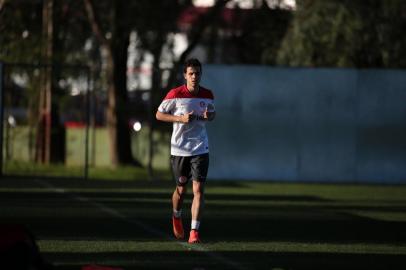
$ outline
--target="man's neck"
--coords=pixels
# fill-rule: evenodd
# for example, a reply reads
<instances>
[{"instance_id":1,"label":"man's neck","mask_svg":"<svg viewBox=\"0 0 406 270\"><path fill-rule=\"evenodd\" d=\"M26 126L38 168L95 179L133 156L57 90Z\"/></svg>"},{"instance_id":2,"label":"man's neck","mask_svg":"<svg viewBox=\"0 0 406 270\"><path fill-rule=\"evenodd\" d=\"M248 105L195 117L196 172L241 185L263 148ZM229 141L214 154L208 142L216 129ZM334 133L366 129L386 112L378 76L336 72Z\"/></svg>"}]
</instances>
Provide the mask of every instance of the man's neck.
<instances>
[{"instance_id":1,"label":"man's neck","mask_svg":"<svg viewBox=\"0 0 406 270\"><path fill-rule=\"evenodd\" d=\"M192 94L196 95L199 91L199 87L200 89L199 85L198 85L194 87L186 85L187 90Z\"/></svg>"}]
</instances>

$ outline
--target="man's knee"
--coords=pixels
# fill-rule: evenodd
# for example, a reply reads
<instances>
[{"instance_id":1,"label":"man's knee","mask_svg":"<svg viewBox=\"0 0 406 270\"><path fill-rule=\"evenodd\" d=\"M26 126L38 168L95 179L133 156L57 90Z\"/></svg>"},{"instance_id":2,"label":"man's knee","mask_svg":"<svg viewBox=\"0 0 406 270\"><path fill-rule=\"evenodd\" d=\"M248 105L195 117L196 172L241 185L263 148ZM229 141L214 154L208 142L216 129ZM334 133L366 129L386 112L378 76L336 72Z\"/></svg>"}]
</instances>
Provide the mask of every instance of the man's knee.
<instances>
[{"instance_id":1,"label":"man's knee","mask_svg":"<svg viewBox=\"0 0 406 270\"><path fill-rule=\"evenodd\" d=\"M177 186L176 189L177 194L181 197L182 196L187 192L185 191L187 191L185 186Z\"/></svg>"},{"instance_id":2,"label":"man's knee","mask_svg":"<svg viewBox=\"0 0 406 270\"><path fill-rule=\"evenodd\" d=\"M204 192L204 184L201 182L193 181L193 193L195 197L202 197Z\"/></svg>"}]
</instances>

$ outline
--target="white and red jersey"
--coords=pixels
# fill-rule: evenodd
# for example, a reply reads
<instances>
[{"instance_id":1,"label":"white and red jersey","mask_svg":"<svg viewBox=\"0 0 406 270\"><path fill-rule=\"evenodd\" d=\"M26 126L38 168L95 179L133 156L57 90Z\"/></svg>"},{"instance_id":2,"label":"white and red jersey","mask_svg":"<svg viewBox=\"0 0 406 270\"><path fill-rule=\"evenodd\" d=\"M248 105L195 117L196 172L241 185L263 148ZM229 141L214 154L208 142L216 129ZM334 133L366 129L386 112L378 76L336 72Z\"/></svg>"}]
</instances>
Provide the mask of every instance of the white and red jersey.
<instances>
[{"instance_id":1,"label":"white and red jersey","mask_svg":"<svg viewBox=\"0 0 406 270\"><path fill-rule=\"evenodd\" d=\"M158 109L159 112L178 116L189 113L193 111L194 119L188 123L174 122L171 140L171 155L178 156L191 156L203 154L209 152L208 138L205 126L206 121L200 120L207 108L209 112L214 112L214 98L212 92L205 88L200 86L198 93L194 96L187 88L185 84L181 86L170 90L160 105Z\"/></svg>"}]
</instances>

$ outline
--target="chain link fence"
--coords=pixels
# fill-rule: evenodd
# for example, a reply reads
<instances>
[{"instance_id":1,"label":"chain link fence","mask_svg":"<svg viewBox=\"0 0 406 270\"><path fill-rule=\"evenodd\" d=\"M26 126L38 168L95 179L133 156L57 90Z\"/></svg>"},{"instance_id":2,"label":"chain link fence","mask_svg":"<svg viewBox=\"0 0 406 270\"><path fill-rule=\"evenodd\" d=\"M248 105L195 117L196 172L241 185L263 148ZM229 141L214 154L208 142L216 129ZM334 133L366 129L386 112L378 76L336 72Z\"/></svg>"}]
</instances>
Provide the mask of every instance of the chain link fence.
<instances>
[{"instance_id":1,"label":"chain link fence","mask_svg":"<svg viewBox=\"0 0 406 270\"><path fill-rule=\"evenodd\" d=\"M84 66L15 64L0 63L1 126L0 147L1 151L0 174L5 175L41 176L41 175L87 178L92 150L89 143L91 124L96 125L98 118L97 111L95 111L96 101L91 90L91 74L89 68Z\"/></svg>"}]
</instances>

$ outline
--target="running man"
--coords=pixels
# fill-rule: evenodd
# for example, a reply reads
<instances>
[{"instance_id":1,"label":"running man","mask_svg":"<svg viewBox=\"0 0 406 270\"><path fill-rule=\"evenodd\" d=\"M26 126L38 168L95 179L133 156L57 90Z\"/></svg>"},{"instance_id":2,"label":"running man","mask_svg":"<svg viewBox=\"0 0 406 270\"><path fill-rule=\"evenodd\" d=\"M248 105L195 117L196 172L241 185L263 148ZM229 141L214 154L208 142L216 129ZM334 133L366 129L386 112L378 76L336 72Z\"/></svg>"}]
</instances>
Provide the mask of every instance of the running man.
<instances>
[{"instance_id":1,"label":"running man","mask_svg":"<svg viewBox=\"0 0 406 270\"><path fill-rule=\"evenodd\" d=\"M191 228L188 243L200 243L199 232L200 222L204 205L204 185L208 171L209 161L209 151L208 138L205 126L207 121L212 121L215 117L214 98L212 92L204 87L200 86L200 81L202 73L202 66L198 59L189 59L184 63L183 72L186 84L170 90L160 105L155 116L158 120L173 123L173 131L171 139L171 158L170 158L172 170L176 183L176 187L172 196L173 213L172 217L173 231L176 239L184 239L184 231L181 217L183 200L186 193L188 181L192 180L193 186L193 198L191 210Z\"/></svg>"}]
</instances>

